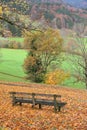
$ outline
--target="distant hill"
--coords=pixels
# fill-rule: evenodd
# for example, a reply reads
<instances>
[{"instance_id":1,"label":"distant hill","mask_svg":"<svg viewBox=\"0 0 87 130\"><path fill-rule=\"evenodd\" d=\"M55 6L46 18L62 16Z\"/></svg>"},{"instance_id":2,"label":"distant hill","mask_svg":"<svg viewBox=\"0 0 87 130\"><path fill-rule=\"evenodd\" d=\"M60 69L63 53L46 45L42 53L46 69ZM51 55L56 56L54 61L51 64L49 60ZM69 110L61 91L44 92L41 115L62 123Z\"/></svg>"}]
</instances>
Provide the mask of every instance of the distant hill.
<instances>
[{"instance_id":1,"label":"distant hill","mask_svg":"<svg viewBox=\"0 0 87 130\"><path fill-rule=\"evenodd\" d=\"M87 0L63 0L64 2L76 7L81 8L87 8Z\"/></svg>"},{"instance_id":2,"label":"distant hill","mask_svg":"<svg viewBox=\"0 0 87 130\"><path fill-rule=\"evenodd\" d=\"M31 6L31 9L29 13L30 16L33 21L38 21L39 23L39 24L43 25L47 26L46 25L50 26L54 28L56 28L63 29L61 28L71 29L81 33L83 33L83 29L86 36L87 32L87 10L85 9L77 8L71 5L64 2L62 1L64 0L27 0ZM80 1L79 3L78 1L78 5L80 4L81 0ZM75 2L75 1L76 0L72 1Z\"/></svg>"},{"instance_id":3,"label":"distant hill","mask_svg":"<svg viewBox=\"0 0 87 130\"><path fill-rule=\"evenodd\" d=\"M64 28L76 31L82 34L84 29L84 35L87 35L87 10L85 9L77 8L73 6L76 2L78 6L80 3L84 3L84 1L87 3L87 0L83 0L79 0L79 2L74 0L43 0L19 0L21 1L16 0L10 1L12 0L3 0L3 3L6 4L11 8L15 8L19 11L24 15L26 15L30 18L32 22L37 22L37 25L45 27L49 26L53 28L63 29ZM67 4L68 2L70 4ZM65 3L66 1L67 3Z\"/></svg>"},{"instance_id":4,"label":"distant hill","mask_svg":"<svg viewBox=\"0 0 87 130\"><path fill-rule=\"evenodd\" d=\"M33 1L31 2L38 3L42 3L40 2L45 3L64 3L62 2L67 3L75 7L80 8L87 8L87 0L32 0ZM31 0L27 0L27 1L31 1Z\"/></svg>"}]
</instances>

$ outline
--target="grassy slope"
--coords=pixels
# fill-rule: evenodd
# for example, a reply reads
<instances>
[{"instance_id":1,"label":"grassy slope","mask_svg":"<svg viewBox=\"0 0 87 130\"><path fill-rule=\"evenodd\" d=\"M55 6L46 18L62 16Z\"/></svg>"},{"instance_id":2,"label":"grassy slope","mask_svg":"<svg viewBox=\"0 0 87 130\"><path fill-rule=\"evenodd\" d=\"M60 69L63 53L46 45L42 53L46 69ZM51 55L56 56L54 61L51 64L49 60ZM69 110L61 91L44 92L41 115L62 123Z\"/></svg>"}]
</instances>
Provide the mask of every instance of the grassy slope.
<instances>
[{"instance_id":1,"label":"grassy slope","mask_svg":"<svg viewBox=\"0 0 87 130\"><path fill-rule=\"evenodd\" d=\"M5 49L1 49L0 53L1 55L0 61L1 59L0 64L0 72L4 72L9 74L13 74L14 75L23 77L25 75L22 67L23 63L27 53L25 53L27 52L23 50L19 50ZM0 80L13 81L22 81L22 79L17 78L9 76L8 76L1 74L0 75Z\"/></svg>"}]
</instances>

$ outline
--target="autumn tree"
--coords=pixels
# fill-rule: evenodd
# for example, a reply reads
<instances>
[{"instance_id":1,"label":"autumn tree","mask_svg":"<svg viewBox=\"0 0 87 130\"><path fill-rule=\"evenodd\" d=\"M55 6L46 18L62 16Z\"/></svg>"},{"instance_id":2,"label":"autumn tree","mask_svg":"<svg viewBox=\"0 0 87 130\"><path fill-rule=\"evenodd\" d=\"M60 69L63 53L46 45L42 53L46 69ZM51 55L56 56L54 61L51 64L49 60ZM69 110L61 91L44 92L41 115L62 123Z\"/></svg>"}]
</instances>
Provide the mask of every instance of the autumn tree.
<instances>
[{"instance_id":1,"label":"autumn tree","mask_svg":"<svg viewBox=\"0 0 87 130\"><path fill-rule=\"evenodd\" d=\"M43 32L37 32L35 31L31 33L29 32L25 32L25 48L28 49L29 52L27 57L26 58L24 63L24 67L26 71L27 74L30 75L37 75L34 77L37 77L39 73L40 77L40 80L43 81L44 79L45 74L47 73L48 67L51 63L57 59L60 54L62 50L63 40L61 36L60 35L58 30L55 30L50 28L48 29ZM35 70L31 70L32 67ZM36 81L36 80L37 79L33 80ZM31 57L31 61L30 59ZM41 78L42 76L42 80Z\"/></svg>"},{"instance_id":2,"label":"autumn tree","mask_svg":"<svg viewBox=\"0 0 87 130\"><path fill-rule=\"evenodd\" d=\"M5 32L5 30L7 31L8 30L12 32L13 36L21 36L22 32L23 30L24 32L24 29L28 31L34 30L38 30L36 31L40 30L38 25L38 27L37 27L33 25L33 22L31 22L29 14L30 5L28 5L26 0L16 0L10 1L12 0L8 1L10 0L6 1L8 0L1 0L0 3L0 33L3 37L4 36L3 31L4 30Z\"/></svg>"},{"instance_id":3,"label":"autumn tree","mask_svg":"<svg viewBox=\"0 0 87 130\"><path fill-rule=\"evenodd\" d=\"M44 78L44 71L42 67L42 64L39 58L38 58L34 56L30 55L26 57L28 58L25 59L24 67L26 71L27 76L26 79L28 79L34 82L42 82Z\"/></svg>"}]
</instances>

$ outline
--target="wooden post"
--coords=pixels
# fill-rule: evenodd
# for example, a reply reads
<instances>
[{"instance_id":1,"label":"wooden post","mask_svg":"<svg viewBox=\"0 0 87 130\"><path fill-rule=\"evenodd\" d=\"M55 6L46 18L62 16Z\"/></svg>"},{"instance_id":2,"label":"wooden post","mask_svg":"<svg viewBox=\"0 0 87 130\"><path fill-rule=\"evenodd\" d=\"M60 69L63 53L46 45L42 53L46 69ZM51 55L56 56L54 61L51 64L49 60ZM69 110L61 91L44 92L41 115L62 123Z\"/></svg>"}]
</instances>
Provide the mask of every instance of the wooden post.
<instances>
[{"instance_id":1,"label":"wooden post","mask_svg":"<svg viewBox=\"0 0 87 130\"><path fill-rule=\"evenodd\" d=\"M21 101L22 99L21 103L20 101L19 104L21 107L22 105L23 97L21 97Z\"/></svg>"},{"instance_id":2,"label":"wooden post","mask_svg":"<svg viewBox=\"0 0 87 130\"><path fill-rule=\"evenodd\" d=\"M42 108L40 103L39 105L39 109L41 109Z\"/></svg>"},{"instance_id":3,"label":"wooden post","mask_svg":"<svg viewBox=\"0 0 87 130\"><path fill-rule=\"evenodd\" d=\"M22 106L22 102L19 102L19 105Z\"/></svg>"},{"instance_id":4,"label":"wooden post","mask_svg":"<svg viewBox=\"0 0 87 130\"><path fill-rule=\"evenodd\" d=\"M15 99L16 99L15 94L15 92L13 92L12 95L12 106L14 106L16 104Z\"/></svg>"},{"instance_id":5,"label":"wooden post","mask_svg":"<svg viewBox=\"0 0 87 130\"><path fill-rule=\"evenodd\" d=\"M60 113L61 109L61 106L58 106L58 110Z\"/></svg>"},{"instance_id":6,"label":"wooden post","mask_svg":"<svg viewBox=\"0 0 87 130\"><path fill-rule=\"evenodd\" d=\"M56 102L57 95L54 95L54 111L57 112L57 100Z\"/></svg>"},{"instance_id":7,"label":"wooden post","mask_svg":"<svg viewBox=\"0 0 87 130\"><path fill-rule=\"evenodd\" d=\"M33 103L32 107L36 106L35 105L35 93L32 93L32 103Z\"/></svg>"},{"instance_id":8,"label":"wooden post","mask_svg":"<svg viewBox=\"0 0 87 130\"><path fill-rule=\"evenodd\" d=\"M58 96L57 104L58 112L60 112L61 108L61 104L60 106L61 100L61 96Z\"/></svg>"}]
</instances>

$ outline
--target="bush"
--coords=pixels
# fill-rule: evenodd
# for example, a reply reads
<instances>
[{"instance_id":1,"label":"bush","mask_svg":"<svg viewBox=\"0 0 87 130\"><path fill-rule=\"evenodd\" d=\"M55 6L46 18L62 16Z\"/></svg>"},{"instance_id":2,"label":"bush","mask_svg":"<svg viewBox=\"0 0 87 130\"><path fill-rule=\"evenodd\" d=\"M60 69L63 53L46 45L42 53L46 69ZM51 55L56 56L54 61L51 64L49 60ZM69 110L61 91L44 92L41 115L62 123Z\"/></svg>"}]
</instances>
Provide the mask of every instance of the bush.
<instances>
[{"instance_id":1,"label":"bush","mask_svg":"<svg viewBox=\"0 0 87 130\"><path fill-rule=\"evenodd\" d=\"M51 73L46 74L45 81L46 84L54 84L52 85L62 84L66 79L70 77L70 75L67 71L67 73L62 70L58 69L60 70L56 70L53 72L49 72Z\"/></svg>"},{"instance_id":2,"label":"bush","mask_svg":"<svg viewBox=\"0 0 87 130\"><path fill-rule=\"evenodd\" d=\"M8 48L15 49L21 49L22 47L21 48L21 43L19 42L13 41L9 41Z\"/></svg>"},{"instance_id":3,"label":"bush","mask_svg":"<svg viewBox=\"0 0 87 130\"><path fill-rule=\"evenodd\" d=\"M10 42L6 39L2 39L4 38L0 39L0 48L8 48L8 43Z\"/></svg>"}]
</instances>

